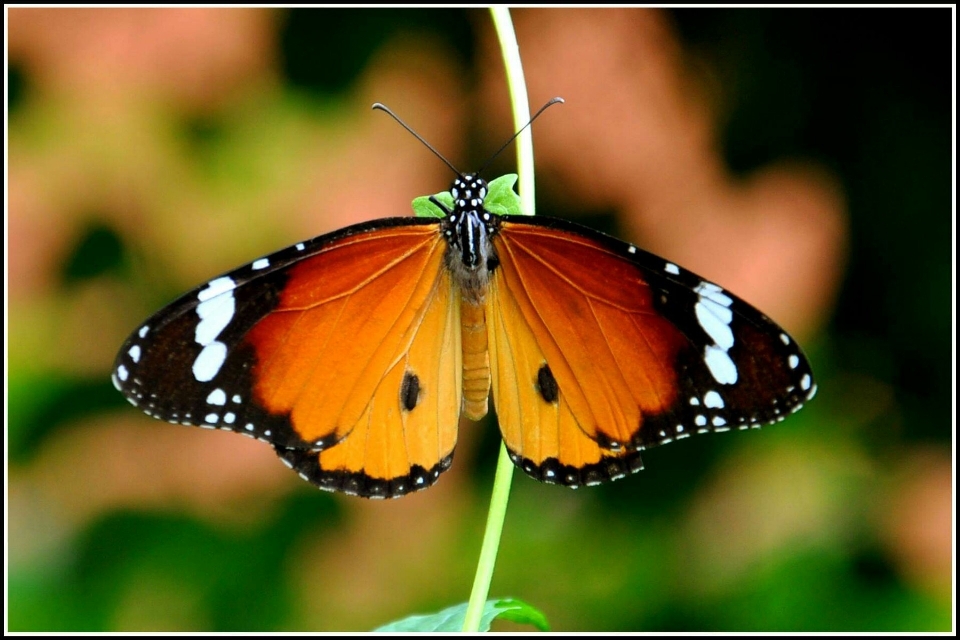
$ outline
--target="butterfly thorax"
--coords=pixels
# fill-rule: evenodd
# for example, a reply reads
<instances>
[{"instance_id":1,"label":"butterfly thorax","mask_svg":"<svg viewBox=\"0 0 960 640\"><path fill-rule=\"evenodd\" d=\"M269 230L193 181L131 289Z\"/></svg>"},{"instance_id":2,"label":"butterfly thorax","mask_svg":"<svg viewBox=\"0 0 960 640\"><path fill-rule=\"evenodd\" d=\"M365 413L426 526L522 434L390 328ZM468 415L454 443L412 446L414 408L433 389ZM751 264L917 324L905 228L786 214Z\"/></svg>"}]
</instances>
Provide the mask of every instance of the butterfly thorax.
<instances>
[{"instance_id":1,"label":"butterfly thorax","mask_svg":"<svg viewBox=\"0 0 960 640\"><path fill-rule=\"evenodd\" d=\"M498 262L491 240L497 229L494 215L484 209L483 202L487 194L487 186L485 181L475 176L469 175L456 179L451 189L455 206L447 214L442 226L443 232L448 244L446 259L449 269L460 289L465 301L477 305L483 301L491 272Z\"/></svg>"}]
</instances>

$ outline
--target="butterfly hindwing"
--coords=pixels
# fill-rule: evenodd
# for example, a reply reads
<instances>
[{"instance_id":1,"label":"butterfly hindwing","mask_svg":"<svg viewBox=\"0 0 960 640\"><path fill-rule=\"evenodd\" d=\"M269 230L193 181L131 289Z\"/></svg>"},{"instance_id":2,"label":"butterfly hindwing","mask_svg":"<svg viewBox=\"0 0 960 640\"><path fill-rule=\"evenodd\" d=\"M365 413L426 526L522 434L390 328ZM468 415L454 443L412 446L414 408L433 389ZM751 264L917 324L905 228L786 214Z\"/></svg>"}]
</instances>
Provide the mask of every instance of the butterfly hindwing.
<instances>
[{"instance_id":1,"label":"butterfly hindwing","mask_svg":"<svg viewBox=\"0 0 960 640\"><path fill-rule=\"evenodd\" d=\"M439 345L425 343L428 332L453 354L459 351L455 301L443 264L445 245L435 221L399 218L358 225L285 249L208 282L154 315L126 341L114 366L114 383L130 401L155 417L175 422L237 431L270 442L287 462L301 467L321 451L352 440L350 455L320 465L322 471L362 480L369 465L378 480L388 481L414 473L418 467L430 472L450 464L460 403L456 356L423 366L424 352ZM392 443L406 442L412 457L404 468L398 451L377 458L379 446L357 448L374 416L381 434ZM399 411L401 405L414 403L416 390L401 363L419 358L418 391L445 411ZM308 478L320 484L323 474Z\"/></svg>"},{"instance_id":2,"label":"butterfly hindwing","mask_svg":"<svg viewBox=\"0 0 960 640\"><path fill-rule=\"evenodd\" d=\"M509 287L501 276L495 275L488 293L487 307L487 322L493 393L500 428L511 459L529 475L541 481L575 487L623 477L642 468L639 452L613 451L602 448L579 424L569 404L568 393L560 392L554 375L541 348L534 331L528 323L514 295L518 290ZM537 331L545 331L544 325L538 325Z\"/></svg>"},{"instance_id":3,"label":"butterfly hindwing","mask_svg":"<svg viewBox=\"0 0 960 640\"><path fill-rule=\"evenodd\" d=\"M446 271L440 268L424 307L417 312L400 341L383 342L393 346L386 373L373 390L368 391L366 385L358 387L357 395L368 393L368 402L343 441L318 453L297 449L277 448L277 453L305 479L323 488L366 497L395 497L431 486L450 465L456 440L462 394L459 319L459 298Z\"/></svg>"},{"instance_id":4,"label":"butterfly hindwing","mask_svg":"<svg viewBox=\"0 0 960 640\"><path fill-rule=\"evenodd\" d=\"M500 262L492 280L493 306L508 308L507 297L511 298L527 332L524 349L513 349L515 375L530 396L546 380L562 416L565 405L581 432L610 457L683 438L693 433L751 427L776 421L797 410L815 391L807 361L793 339L753 307L706 280L628 244L571 223L543 217L504 216L493 242ZM524 442L524 451L512 450L522 458L537 462L552 457L540 452L531 457L530 417L517 421L523 435L508 434L512 426L503 426L507 442ZM502 391L510 373L499 364L493 372L497 412L510 411L509 395ZM583 463L582 446L559 450L556 465ZM539 422L539 429L554 429L555 418L547 413ZM546 364L550 377L540 374Z\"/></svg>"}]
</instances>

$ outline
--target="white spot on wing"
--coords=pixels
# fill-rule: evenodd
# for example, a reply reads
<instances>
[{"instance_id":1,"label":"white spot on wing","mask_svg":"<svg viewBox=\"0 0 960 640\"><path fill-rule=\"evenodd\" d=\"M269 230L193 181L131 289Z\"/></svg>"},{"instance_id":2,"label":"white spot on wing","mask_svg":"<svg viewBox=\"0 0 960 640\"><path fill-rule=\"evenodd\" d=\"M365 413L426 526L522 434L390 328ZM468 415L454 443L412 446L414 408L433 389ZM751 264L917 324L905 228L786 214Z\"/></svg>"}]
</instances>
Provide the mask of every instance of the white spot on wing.
<instances>
[{"instance_id":1,"label":"white spot on wing","mask_svg":"<svg viewBox=\"0 0 960 640\"><path fill-rule=\"evenodd\" d=\"M722 306L729 307L732 303L732 299L724 293L722 288L710 282L704 281L694 289L702 298L706 298L711 300Z\"/></svg>"},{"instance_id":2,"label":"white spot on wing","mask_svg":"<svg viewBox=\"0 0 960 640\"><path fill-rule=\"evenodd\" d=\"M704 360L714 379L723 384L735 384L738 377L736 366L727 351L734 346L734 337L731 327L733 316L730 306L733 300L717 285L704 281L694 289L700 297L694 308L699 325L715 344L706 346L704 353Z\"/></svg>"},{"instance_id":3,"label":"white spot on wing","mask_svg":"<svg viewBox=\"0 0 960 640\"><path fill-rule=\"evenodd\" d=\"M253 262L251 266L253 270L258 270L266 268L271 264L267 258L262 258Z\"/></svg>"},{"instance_id":4,"label":"white spot on wing","mask_svg":"<svg viewBox=\"0 0 960 640\"><path fill-rule=\"evenodd\" d=\"M680 271L679 272L679 267L675 264L668 262L665 266L665 271L675 275L679 275Z\"/></svg>"},{"instance_id":5,"label":"white spot on wing","mask_svg":"<svg viewBox=\"0 0 960 640\"><path fill-rule=\"evenodd\" d=\"M628 252L632 254L636 253L636 247L632 245L630 245L628 249Z\"/></svg>"},{"instance_id":6,"label":"white spot on wing","mask_svg":"<svg viewBox=\"0 0 960 640\"><path fill-rule=\"evenodd\" d=\"M232 319L235 312L235 300L232 293L226 293L200 303L196 309L200 321L195 330L195 341L199 344L205 346L215 340Z\"/></svg>"},{"instance_id":7,"label":"white spot on wing","mask_svg":"<svg viewBox=\"0 0 960 640\"><path fill-rule=\"evenodd\" d=\"M801 380L801 388L805 391L809 390L811 387L812 380L809 374L805 374Z\"/></svg>"},{"instance_id":8,"label":"white spot on wing","mask_svg":"<svg viewBox=\"0 0 960 640\"><path fill-rule=\"evenodd\" d=\"M208 404L223 406L226 402L226 397L225 393L223 389L217 388L209 394L206 400Z\"/></svg>"},{"instance_id":9,"label":"white spot on wing","mask_svg":"<svg viewBox=\"0 0 960 640\"><path fill-rule=\"evenodd\" d=\"M197 306L196 311L200 319L195 330L195 341L204 347L195 360L192 368L195 379L201 382L212 380L218 373L226 358L227 349L225 344L215 340L232 319L235 312L235 300L232 291L236 285L230 277L222 277L211 281L206 289L200 291L198 295L200 302Z\"/></svg>"},{"instance_id":10,"label":"white spot on wing","mask_svg":"<svg viewBox=\"0 0 960 640\"><path fill-rule=\"evenodd\" d=\"M134 345L127 351L134 363L138 363L141 355L141 349L139 345Z\"/></svg>"},{"instance_id":11,"label":"white spot on wing","mask_svg":"<svg viewBox=\"0 0 960 640\"><path fill-rule=\"evenodd\" d=\"M711 408L722 408L725 406L722 398L718 392L711 390L705 394L704 399L704 403L706 407Z\"/></svg>"},{"instance_id":12,"label":"white spot on wing","mask_svg":"<svg viewBox=\"0 0 960 640\"><path fill-rule=\"evenodd\" d=\"M209 282L207 288L202 290L198 294L198 299L202 302L234 289L236 285L232 278L228 277L221 277Z\"/></svg>"},{"instance_id":13,"label":"white spot on wing","mask_svg":"<svg viewBox=\"0 0 960 640\"><path fill-rule=\"evenodd\" d=\"M204 420L206 423L215 424L220 420L218 415L214 413L210 413L205 416Z\"/></svg>"},{"instance_id":14,"label":"white spot on wing","mask_svg":"<svg viewBox=\"0 0 960 640\"><path fill-rule=\"evenodd\" d=\"M725 350L713 345L705 347L704 361L716 381L722 384L735 384L738 377L736 366Z\"/></svg>"},{"instance_id":15,"label":"white spot on wing","mask_svg":"<svg viewBox=\"0 0 960 640\"><path fill-rule=\"evenodd\" d=\"M795 369L799 363L799 358L796 354L791 354L788 359L788 363L791 369Z\"/></svg>"},{"instance_id":16,"label":"white spot on wing","mask_svg":"<svg viewBox=\"0 0 960 640\"><path fill-rule=\"evenodd\" d=\"M707 333L717 346L727 350L733 346L734 338L730 325L732 318L732 313L729 309L718 304L712 300L702 298L695 304L695 313L700 326Z\"/></svg>"},{"instance_id":17,"label":"white spot on wing","mask_svg":"<svg viewBox=\"0 0 960 640\"><path fill-rule=\"evenodd\" d=\"M194 362L192 369L194 376L197 381L204 382L210 381L216 376L224 362L227 354L227 349L225 344L217 341L214 341L204 347Z\"/></svg>"},{"instance_id":18,"label":"white spot on wing","mask_svg":"<svg viewBox=\"0 0 960 640\"><path fill-rule=\"evenodd\" d=\"M121 381L125 381L128 379L129 373L125 366L121 364L117 368L117 376Z\"/></svg>"},{"instance_id":19,"label":"white spot on wing","mask_svg":"<svg viewBox=\"0 0 960 640\"><path fill-rule=\"evenodd\" d=\"M149 330L149 326L145 325L139 330L138 334L140 338L144 338L147 334Z\"/></svg>"},{"instance_id":20,"label":"white spot on wing","mask_svg":"<svg viewBox=\"0 0 960 640\"><path fill-rule=\"evenodd\" d=\"M305 246L303 243L299 243L297 244L296 245L296 249L300 251L304 250Z\"/></svg>"}]
</instances>

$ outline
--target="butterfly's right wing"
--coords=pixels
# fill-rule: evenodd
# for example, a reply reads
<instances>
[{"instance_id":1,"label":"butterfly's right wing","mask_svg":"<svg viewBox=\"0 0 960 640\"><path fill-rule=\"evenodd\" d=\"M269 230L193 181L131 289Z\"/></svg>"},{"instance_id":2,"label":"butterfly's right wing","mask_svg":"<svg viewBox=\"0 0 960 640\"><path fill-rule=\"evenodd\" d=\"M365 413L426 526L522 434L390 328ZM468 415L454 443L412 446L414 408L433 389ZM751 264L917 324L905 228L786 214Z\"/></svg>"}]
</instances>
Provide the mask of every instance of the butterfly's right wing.
<instances>
[{"instance_id":1,"label":"butterfly's right wing","mask_svg":"<svg viewBox=\"0 0 960 640\"><path fill-rule=\"evenodd\" d=\"M699 433L754 427L780 420L801 407L816 391L809 364L794 340L754 307L694 274L626 243L572 223L544 217L503 216L493 242L500 262L492 277L488 319L494 399L504 439L516 463L537 479L575 486L620 477L640 468L639 450Z\"/></svg>"}]
</instances>

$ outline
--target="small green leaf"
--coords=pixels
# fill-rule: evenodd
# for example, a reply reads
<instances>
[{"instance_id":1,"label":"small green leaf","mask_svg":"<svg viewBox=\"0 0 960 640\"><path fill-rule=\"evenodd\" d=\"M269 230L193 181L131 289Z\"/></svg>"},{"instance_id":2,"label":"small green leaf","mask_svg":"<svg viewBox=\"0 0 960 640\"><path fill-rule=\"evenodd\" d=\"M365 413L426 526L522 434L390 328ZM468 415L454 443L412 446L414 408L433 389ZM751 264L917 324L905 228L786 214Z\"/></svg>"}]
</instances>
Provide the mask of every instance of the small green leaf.
<instances>
[{"instance_id":1,"label":"small green leaf","mask_svg":"<svg viewBox=\"0 0 960 640\"><path fill-rule=\"evenodd\" d=\"M499 215L521 215L520 199L514 188L518 178L517 174L506 174L488 183L488 194L484 202L484 208L490 212Z\"/></svg>"},{"instance_id":2,"label":"small green leaf","mask_svg":"<svg viewBox=\"0 0 960 640\"><path fill-rule=\"evenodd\" d=\"M488 193L484 201L484 209L496 215L521 215L520 199L514 188L518 178L517 174L506 174L488 183ZM447 214L430 200L431 196L421 196L413 200L412 205L416 217L425 217L442 218ZM432 195L451 211L454 205L454 200L451 192L443 192Z\"/></svg>"},{"instance_id":3,"label":"small green leaf","mask_svg":"<svg viewBox=\"0 0 960 640\"><path fill-rule=\"evenodd\" d=\"M404 619L389 623L376 629L377 632L403 632L408 631L431 632L458 632L462 630L468 603L462 603L433 614L411 616ZM507 598L495 600L488 600L485 604L479 631L489 631L492 621L499 618L522 624L529 624L543 631L549 631L549 626L543 613L518 599Z\"/></svg>"},{"instance_id":4,"label":"small green leaf","mask_svg":"<svg viewBox=\"0 0 960 640\"><path fill-rule=\"evenodd\" d=\"M521 624L528 624L533 626L542 631L549 631L549 624L546 617L542 612L528 604L517 599L509 598L505 598L498 601L488 601L487 606L493 603L498 607L499 613L494 617ZM484 614L486 616L486 608Z\"/></svg>"},{"instance_id":5,"label":"small green leaf","mask_svg":"<svg viewBox=\"0 0 960 640\"><path fill-rule=\"evenodd\" d=\"M422 196L414 199L412 205L416 217L427 217L442 218L446 216L445 212L430 201L430 196ZM452 194L448 192L441 192L432 196L452 211L454 202Z\"/></svg>"}]
</instances>

